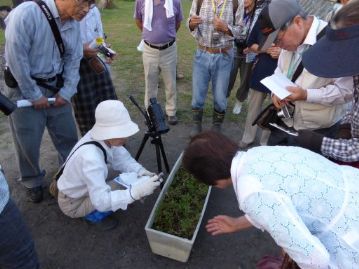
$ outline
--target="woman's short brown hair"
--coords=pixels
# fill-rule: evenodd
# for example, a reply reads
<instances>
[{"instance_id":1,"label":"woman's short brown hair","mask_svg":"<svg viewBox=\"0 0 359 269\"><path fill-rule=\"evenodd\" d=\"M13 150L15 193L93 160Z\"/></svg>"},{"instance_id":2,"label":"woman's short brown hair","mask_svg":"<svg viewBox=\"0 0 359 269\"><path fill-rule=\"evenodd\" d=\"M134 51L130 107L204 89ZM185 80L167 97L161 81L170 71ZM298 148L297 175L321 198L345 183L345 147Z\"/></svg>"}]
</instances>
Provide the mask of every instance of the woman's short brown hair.
<instances>
[{"instance_id":1,"label":"woman's short brown hair","mask_svg":"<svg viewBox=\"0 0 359 269\"><path fill-rule=\"evenodd\" d=\"M332 21L332 27L334 23L335 27L336 25L336 29L339 29L348 27L359 24L359 0L351 0L338 11L334 17Z\"/></svg>"},{"instance_id":2,"label":"woman's short brown hair","mask_svg":"<svg viewBox=\"0 0 359 269\"><path fill-rule=\"evenodd\" d=\"M225 136L217 132L207 131L199 134L193 137L184 152L183 163L184 168L194 175L194 177L208 185L215 185L217 180L222 179L230 178L230 170L233 157L235 156L239 148L237 144Z\"/></svg>"}]
</instances>

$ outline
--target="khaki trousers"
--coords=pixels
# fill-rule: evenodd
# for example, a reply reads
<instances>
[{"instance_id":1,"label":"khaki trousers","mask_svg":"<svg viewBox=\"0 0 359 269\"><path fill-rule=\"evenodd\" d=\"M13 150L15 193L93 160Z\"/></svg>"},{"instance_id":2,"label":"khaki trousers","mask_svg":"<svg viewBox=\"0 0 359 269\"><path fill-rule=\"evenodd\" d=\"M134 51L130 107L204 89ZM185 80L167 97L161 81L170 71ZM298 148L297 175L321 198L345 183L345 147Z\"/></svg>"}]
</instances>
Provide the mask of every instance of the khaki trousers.
<instances>
[{"instance_id":1,"label":"khaki trousers","mask_svg":"<svg viewBox=\"0 0 359 269\"><path fill-rule=\"evenodd\" d=\"M173 45L166 49L162 50L154 49L145 44L142 57L143 57L143 61L145 78L145 104L146 108L148 107L150 98L157 97L159 80L159 76L160 72L161 72L165 87L165 92L166 100L165 109L167 116L175 116L176 114L177 101L176 78L177 50L176 41Z\"/></svg>"},{"instance_id":2,"label":"khaki trousers","mask_svg":"<svg viewBox=\"0 0 359 269\"><path fill-rule=\"evenodd\" d=\"M72 218L78 218L83 217L87 215L96 210L94 206L93 206L89 197L90 196L85 196L78 198L73 198L69 197L60 191L58 193L58 203L61 210L64 214ZM111 190L122 190L125 188L122 188L119 184L112 180L107 182L107 183L111 188Z\"/></svg>"},{"instance_id":3,"label":"khaki trousers","mask_svg":"<svg viewBox=\"0 0 359 269\"><path fill-rule=\"evenodd\" d=\"M254 142L258 128L257 125L252 126L253 121L254 121L261 111L262 110L262 106L264 101L267 96L267 94L262 92L251 89L249 90L248 101L248 110L246 119L244 132L241 140L243 143L250 144ZM270 130L262 130L262 132L260 140L260 145L266 145L270 134Z\"/></svg>"}]
</instances>

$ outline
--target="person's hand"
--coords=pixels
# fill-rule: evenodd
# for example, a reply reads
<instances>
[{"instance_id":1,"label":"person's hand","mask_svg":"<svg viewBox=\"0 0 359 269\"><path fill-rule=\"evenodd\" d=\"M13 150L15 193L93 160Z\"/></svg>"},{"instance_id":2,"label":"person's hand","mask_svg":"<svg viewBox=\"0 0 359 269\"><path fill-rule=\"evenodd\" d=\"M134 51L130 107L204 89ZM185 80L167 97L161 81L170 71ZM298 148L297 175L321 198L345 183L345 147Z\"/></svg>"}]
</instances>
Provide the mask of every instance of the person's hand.
<instances>
[{"instance_id":1,"label":"person's hand","mask_svg":"<svg viewBox=\"0 0 359 269\"><path fill-rule=\"evenodd\" d=\"M137 174L139 177L144 176L148 176L152 177L155 176L155 173L151 172L147 170L146 170L144 167L140 169Z\"/></svg>"},{"instance_id":2,"label":"person's hand","mask_svg":"<svg viewBox=\"0 0 359 269\"><path fill-rule=\"evenodd\" d=\"M83 53L85 58L89 58L96 57L98 52L99 52L97 48L90 48L88 43L83 45Z\"/></svg>"},{"instance_id":3,"label":"person's hand","mask_svg":"<svg viewBox=\"0 0 359 269\"><path fill-rule=\"evenodd\" d=\"M67 102L65 99L58 94L56 94L56 96L54 97L56 97L54 105L55 107L59 107L65 105Z\"/></svg>"},{"instance_id":4,"label":"person's hand","mask_svg":"<svg viewBox=\"0 0 359 269\"><path fill-rule=\"evenodd\" d=\"M271 46L273 47L269 47L266 51L266 53L270 55L273 59L278 59L279 56L281 51L281 48L276 46Z\"/></svg>"},{"instance_id":5,"label":"person's hand","mask_svg":"<svg viewBox=\"0 0 359 269\"><path fill-rule=\"evenodd\" d=\"M47 108L51 105L48 102L48 98L47 98L44 96L41 97L41 98L35 101L32 101L33 107L36 109L42 109Z\"/></svg>"},{"instance_id":6,"label":"person's hand","mask_svg":"<svg viewBox=\"0 0 359 269\"><path fill-rule=\"evenodd\" d=\"M196 15L194 15L190 17L189 26L189 27L192 31L197 27L198 27L199 24L203 23L203 21L201 17Z\"/></svg>"},{"instance_id":7,"label":"person's hand","mask_svg":"<svg viewBox=\"0 0 359 269\"><path fill-rule=\"evenodd\" d=\"M251 52L250 47L249 49L248 47L244 49L243 52L245 54L247 54Z\"/></svg>"},{"instance_id":8,"label":"person's hand","mask_svg":"<svg viewBox=\"0 0 359 269\"><path fill-rule=\"evenodd\" d=\"M229 33L228 32L229 29L227 23L220 19L219 17L215 16L213 20L213 25L215 30L225 33Z\"/></svg>"},{"instance_id":9,"label":"person's hand","mask_svg":"<svg viewBox=\"0 0 359 269\"><path fill-rule=\"evenodd\" d=\"M277 109L279 109L286 103L279 98L279 97L274 94L271 96L272 102Z\"/></svg>"},{"instance_id":10,"label":"person's hand","mask_svg":"<svg viewBox=\"0 0 359 269\"><path fill-rule=\"evenodd\" d=\"M107 65L108 64L112 64L113 60L114 60L115 56L113 57L106 57L105 61Z\"/></svg>"},{"instance_id":11,"label":"person's hand","mask_svg":"<svg viewBox=\"0 0 359 269\"><path fill-rule=\"evenodd\" d=\"M161 179L156 175L148 179L149 178L146 178L142 179L131 185L129 189L130 195L133 200L138 200L148 195L152 194L155 189L161 184Z\"/></svg>"},{"instance_id":12,"label":"person's hand","mask_svg":"<svg viewBox=\"0 0 359 269\"><path fill-rule=\"evenodd\" d=\"M290 86L286 88L288 89L287 90L292 93L287 97L283 100L290 102L288 101L306 101L307 99L307 91L304 89L300 87L298 87Z\"/></svg>"},{"instance_id":13,"label":"person's hand","mask_svg":"<svg viewBox=\"0 0 359 269\"><path fill-rule=\"evenodd\" d=\"M238 231L239 219L240 218L234 218L229 216L223 215L219 215L209 220L206 226L207 233L208 232L212 234L210 235L218 235L222 234L231 233Z\"/></svg>"}]
</instances>

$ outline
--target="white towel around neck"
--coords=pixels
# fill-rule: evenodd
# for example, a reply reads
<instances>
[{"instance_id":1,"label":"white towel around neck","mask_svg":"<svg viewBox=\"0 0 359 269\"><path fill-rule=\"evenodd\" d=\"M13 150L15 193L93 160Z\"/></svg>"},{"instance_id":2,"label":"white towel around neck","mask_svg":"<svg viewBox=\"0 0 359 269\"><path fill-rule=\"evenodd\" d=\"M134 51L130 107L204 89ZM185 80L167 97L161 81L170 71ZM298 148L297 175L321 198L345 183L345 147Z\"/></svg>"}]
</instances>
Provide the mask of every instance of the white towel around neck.
<instances>
[{"instance_id":1,"label":"white towel around neck","mask_svg":"<svg viewBox=\"0 0 359 269\"><path fill-rule=\"evenodd\" d=\"M144 26L148 31L152 31L152 26L151 26L153 14L153 0L145 0L145 9L144 13L145 13L143 24L143 28ZM164 6L166 10L166 17L169 18L173 17L174 16L173 5L173 0L165 0L165 2Z\"/></svg>"}]
</instances>

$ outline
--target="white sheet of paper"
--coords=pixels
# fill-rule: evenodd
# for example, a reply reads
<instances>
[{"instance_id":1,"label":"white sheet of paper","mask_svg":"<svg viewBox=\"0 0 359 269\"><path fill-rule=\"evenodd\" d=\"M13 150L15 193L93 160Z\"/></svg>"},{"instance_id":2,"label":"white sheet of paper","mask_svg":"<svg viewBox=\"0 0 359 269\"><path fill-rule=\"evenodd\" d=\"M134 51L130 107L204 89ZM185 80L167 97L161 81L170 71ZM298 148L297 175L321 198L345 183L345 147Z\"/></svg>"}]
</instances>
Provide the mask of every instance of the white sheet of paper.
<instances>
[{"instance_id":1,"label":"white sheet of paper","mask_svg":"<svg viewBox=\"0 0 359 269\"><path fill-rule=\"evenodd\" d=\"M25 99L21 100L18 100L17 102L17 106L18 108L23 107L27 107L32 106L32 103L29 101ZM49 104L53 104L55 102L56 98L48 98L48 100Z\"/></svg>"},{"instance_id":2,"label":"white sheet of paper","mask_svg":"<svg viewBox=\"0 0 359 269\"><path fill-rule=\"evenodd\" d=\"M287 78L284 74L280 73L276 73L272 75L265 78L260 81L264 85L272 92L281 99L285 98L291 94L286 88L286 87L291 86L296 86L292 81Z\"/></svg>"}]
</instances>

